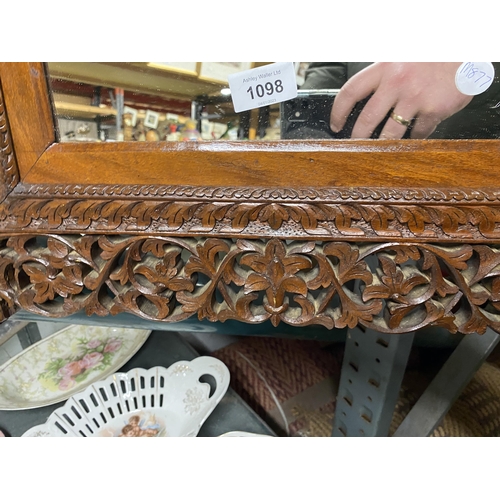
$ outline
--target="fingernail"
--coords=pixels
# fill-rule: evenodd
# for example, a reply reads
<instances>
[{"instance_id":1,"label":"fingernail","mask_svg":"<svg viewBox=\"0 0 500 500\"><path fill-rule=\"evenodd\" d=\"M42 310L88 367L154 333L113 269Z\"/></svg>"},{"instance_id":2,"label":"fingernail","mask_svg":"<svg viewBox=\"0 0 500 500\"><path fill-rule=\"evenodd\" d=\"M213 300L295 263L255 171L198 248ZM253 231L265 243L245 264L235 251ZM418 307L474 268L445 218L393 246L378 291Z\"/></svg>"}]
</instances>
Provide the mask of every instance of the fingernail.
<instances>
[{"instance_id":1,"label":"fingernail","mask_svg":"<svg viewBox=\"0 0 500 500\"><path fill-rule=\"evenodd\" d=\"M331 129L334 133L338 133L340 130L340 128L336 125L332 123L330 123L330 127Z\"/></svg>"}]
</instances>

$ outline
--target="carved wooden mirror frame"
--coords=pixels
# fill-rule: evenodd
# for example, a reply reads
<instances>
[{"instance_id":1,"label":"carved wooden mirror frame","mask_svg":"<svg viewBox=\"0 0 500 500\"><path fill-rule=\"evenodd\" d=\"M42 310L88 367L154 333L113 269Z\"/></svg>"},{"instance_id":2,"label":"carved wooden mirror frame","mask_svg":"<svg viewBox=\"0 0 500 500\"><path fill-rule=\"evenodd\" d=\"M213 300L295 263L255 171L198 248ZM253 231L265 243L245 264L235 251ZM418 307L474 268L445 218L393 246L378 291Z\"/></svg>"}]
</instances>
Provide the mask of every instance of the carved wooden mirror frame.
<instances>
[{"instance_id":1,"label":"carved wooden mirror frame","mask_svg":"<svg viewBox=\"0 0 500 500\"><path fill-rule=\"evenodd\" d=\"M275 326L281 321L294 325L321 324L328 328L363 325L382 332L406 333L428 325L440 325L454 332L484 332L487 326L500 331L500 218L499 193L500 140L396 141L315 141L179 143L57 143L45 68L41 63L0 63L0 232L0 299L2 320L21 309L47 317L63 317L79 311L100 315L130 312L145 318L173 322L195 315L214 321L237 320L254 323L270 320Z\"/></svg>"}]
</instances>

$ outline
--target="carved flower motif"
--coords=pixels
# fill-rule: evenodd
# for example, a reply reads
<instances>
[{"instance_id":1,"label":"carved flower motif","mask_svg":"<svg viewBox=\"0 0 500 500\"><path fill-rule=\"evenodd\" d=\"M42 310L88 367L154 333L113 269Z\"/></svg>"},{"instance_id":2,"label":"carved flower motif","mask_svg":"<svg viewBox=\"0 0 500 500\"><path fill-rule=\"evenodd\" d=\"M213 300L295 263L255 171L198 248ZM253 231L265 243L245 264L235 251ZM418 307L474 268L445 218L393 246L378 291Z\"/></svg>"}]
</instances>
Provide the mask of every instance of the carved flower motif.
<instances>
[{"instance_id":1,"label":"carved flower motif","mask_svg":"<svg viewBox=\"0 0 500 500\"><path fill-rule=\"evenodd\" d=\"M267 304L263 306L272 315L271 320L275 326L279 323L279 315L287 310L288 305L285 301L285 296L287 292L306 296L308 289L305 281L296 275L299 271L311 268L311 261L303 255L287 255L284 245L280 240L275 239L270 241L263 252L254 252L244 255L241 260L241 264L249 267L256 272L249 275L246 281L244 289L245 294L261 291L266 291Z\"/></svg>"},{"instance_id":2,"label":"carved flower motif","mask_svg":"<svg viewBox=\"0 0 500 500\"><path fill-rule=\"evenodd\" d=\"M383 273L380 284L368 286L363 293L363 301L375 298L389 299L402 304L409 304L407 296L417 285L428 284L428 279L424 276L416 274L410 277L405 276L402 270L396 266L395 262L388 257L380 256L379 259L382 267Z\"/></svg>"}]
</instances>

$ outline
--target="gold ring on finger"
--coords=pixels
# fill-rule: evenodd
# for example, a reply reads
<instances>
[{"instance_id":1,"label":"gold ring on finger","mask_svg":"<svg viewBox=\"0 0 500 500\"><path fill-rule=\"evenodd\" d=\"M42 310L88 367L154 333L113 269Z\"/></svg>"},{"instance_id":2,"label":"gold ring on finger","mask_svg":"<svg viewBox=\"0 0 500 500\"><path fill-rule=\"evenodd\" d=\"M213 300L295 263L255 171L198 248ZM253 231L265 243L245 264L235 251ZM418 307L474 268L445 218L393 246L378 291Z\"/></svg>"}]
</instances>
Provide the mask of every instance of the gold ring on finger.
<instances>
[{"instance_id":1,"label":"gold ring on finger","mask_svg":"<svg viewBox=\"0 0 500 500\"><path fill-rule=\"evenodd\" d=\"M402 125L406 127L407 127L411 124L411 120L407 120L400 116L392 112L390 116L393 120Z\"/></svg>"}]
</instances>

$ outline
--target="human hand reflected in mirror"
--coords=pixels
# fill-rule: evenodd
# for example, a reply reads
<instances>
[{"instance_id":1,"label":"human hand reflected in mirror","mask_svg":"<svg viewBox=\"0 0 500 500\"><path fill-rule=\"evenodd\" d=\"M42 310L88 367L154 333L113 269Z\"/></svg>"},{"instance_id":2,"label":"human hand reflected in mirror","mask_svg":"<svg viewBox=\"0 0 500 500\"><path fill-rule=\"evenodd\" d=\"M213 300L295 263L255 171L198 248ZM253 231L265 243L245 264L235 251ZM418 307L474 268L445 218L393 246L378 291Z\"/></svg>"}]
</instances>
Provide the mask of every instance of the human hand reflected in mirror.
<instances>
[{"instance_id":1,"label":"human hand reflected in mirror","mask_svg":"<svg viewBox=\"0 0 500 500\"><path fill-rule=\"evenodd\" d=\"M369 138L378 125L390 114L391 119L387 120L380 135L381 139L401 139L411 124L410 137L414 139L426 139L440 123L465 107L471 102L472 97L461 93L455 85L455 73L462 63L374 63L353 76L343 85L333 104L330 120L330 126L335 133L341 131L347 118L357 102L369 97L368 101L359 115L352 131L351 138Z\"/></svg>"}]
</instances>

